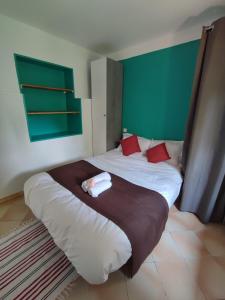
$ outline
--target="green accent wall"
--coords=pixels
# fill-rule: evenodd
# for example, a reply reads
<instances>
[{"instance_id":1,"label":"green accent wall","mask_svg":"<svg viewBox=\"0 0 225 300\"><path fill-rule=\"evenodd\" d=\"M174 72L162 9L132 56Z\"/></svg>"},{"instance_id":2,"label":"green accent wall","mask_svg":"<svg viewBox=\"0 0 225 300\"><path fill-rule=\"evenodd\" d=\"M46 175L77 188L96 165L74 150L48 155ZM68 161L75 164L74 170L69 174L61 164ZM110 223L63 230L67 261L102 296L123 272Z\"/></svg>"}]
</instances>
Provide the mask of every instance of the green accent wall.
<instances>
[{"instance_id":1,"label":"green accent wall","mask_svg":"<svg viewBox=\"0 0 225 300\"><path fill-rule=\"evenodd\" d=\"M25 112L30 140L32 142L80 134L82 133L81 104L81 99L75 97L74 90L73 69L59 65L20 55L14 54L15 60L16 68L20 90L23 96ZM70 89L73 92L67 92L32 88L23 87L22 84L28 84L58 88ZM46 114L31 115L30 112L41 112ZM75 114L66 114L67 111L78 112ZM63 114L52 114L55 112L63 112Z\"/></svg>"},{"instance_id":2,"label":"green accent wall","mask_svg":"<svg viewBox=\"0 0 225 300\"><path fill-rule=\"evenodd\" d=\"M192 85L200 40L193 41L130 58L121 61L124 68L123 97L123 128L127 128L129 132L148 138L158 139L183 140L188 113L192 89Z\"/></svg>"}]
</instances>

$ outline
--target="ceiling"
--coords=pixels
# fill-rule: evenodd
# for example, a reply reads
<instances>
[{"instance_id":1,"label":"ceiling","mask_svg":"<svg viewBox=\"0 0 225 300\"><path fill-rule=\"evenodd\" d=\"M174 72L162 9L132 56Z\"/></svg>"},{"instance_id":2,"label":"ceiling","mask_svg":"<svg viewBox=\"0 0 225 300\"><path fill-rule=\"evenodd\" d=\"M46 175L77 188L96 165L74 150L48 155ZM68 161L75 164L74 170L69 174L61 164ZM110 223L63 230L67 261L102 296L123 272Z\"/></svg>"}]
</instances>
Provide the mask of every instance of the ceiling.
<instances>
[{"instance_id":1,"label":"ceiling","mask_svg":"<svg viewBox=\"0 0 225 300\"><path fill-rule=\"evenodd\" d=\"M0 0L0 13L8 16L33 26L55 35L102 54L110 53L116 51L156 38L162 35L196 26L208 25L212 20L225 15L225 0Z\"/></svg>"}]
</instances>

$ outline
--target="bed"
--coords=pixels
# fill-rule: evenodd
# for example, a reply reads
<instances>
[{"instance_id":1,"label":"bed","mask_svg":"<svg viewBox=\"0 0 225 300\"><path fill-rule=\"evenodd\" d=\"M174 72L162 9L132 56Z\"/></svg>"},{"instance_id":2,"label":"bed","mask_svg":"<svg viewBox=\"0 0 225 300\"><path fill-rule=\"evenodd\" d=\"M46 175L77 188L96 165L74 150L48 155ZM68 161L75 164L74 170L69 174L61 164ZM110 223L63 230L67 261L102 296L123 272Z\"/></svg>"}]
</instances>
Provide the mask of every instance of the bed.
<instances>
[{"instance_id":1,"label":"bed","mask_svg":"<svg viewBox=\"0 0 225 300\"><path fill-rule=\"evenodd\" d=\"M132 250L131 240L123 229L110 219L106 217L82 201L77 196L47 173L43 172L33 176L26 182L24 187L25 199L26 204L30 207L36 217L42 221L53 238L57 246L63 250L80 275L91 284L99 284L105 282L108 278L109 274L123 267L132 258ZM163 162L155 164L147 162L146 158L141 152L125 157L118 148L101 155L84 160L88 164L99 169L110 173L117 178L125 181L133 186L152 191L163 198L164 203L168 208L172 206L179 194L182 182L182 178L178 166ZM148 230L147 235L152 236L152 231ZM93 199L90 201L98 201L98 199ZM122 195L120 201L124 201Z\"/></svg>"}]
</instances>

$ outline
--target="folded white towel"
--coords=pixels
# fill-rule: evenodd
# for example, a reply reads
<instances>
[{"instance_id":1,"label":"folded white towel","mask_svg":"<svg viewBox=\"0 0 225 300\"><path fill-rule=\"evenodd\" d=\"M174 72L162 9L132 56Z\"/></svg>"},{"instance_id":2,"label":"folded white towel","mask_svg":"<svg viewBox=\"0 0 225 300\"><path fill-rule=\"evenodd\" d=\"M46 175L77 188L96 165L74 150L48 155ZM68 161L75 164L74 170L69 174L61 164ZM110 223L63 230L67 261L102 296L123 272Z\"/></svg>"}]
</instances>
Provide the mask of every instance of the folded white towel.
<instances>
[{"instance_id":1,"label":"folded white towel","mask_svg":"<svg viewBox=\"0 0 225 300\"><path fill-rule=\"evenodd\" d=\"M88 185L86 180L84 181L83 181L81 186L85 193L86 192L88 191Z\"/></svg>"},{"instance_id":2,"label":"folded white towel","mask_svg":"<svg viewBox=\"0 0 225 300\"><path fill-rule=\"evenodd\" d=\"M93 197L98 197L99 194L105 191L111 187L112 185L111 181L107 180L103 180L95 184L95 186L89 189L88 190L89 195Z\"/></svg>"},{"instance_id":3,"label":"folded white towel","mask_svg":"<svg viewBox=\"0 0 225 300\"><path fill-rule=\"evenodd\" d=\"M103 172L89 179L82 182L82 189L86 192L91 188L92 188L99 182L104 181L102 180L110 181L111 179L111 178L110 174L106 172Z\"/></svg>"},{"instance_id":4,"label":"folded white towel","mask_svg":"<svg viewBox=\"0 0 225 300\"><path fill-rule=\"evenodd\" d=\"M107 172L103 172L91 178L92 180L95 184L103 180L110 181L111 179L111 177L109 173Z\"/></svg>"}]
</instances>

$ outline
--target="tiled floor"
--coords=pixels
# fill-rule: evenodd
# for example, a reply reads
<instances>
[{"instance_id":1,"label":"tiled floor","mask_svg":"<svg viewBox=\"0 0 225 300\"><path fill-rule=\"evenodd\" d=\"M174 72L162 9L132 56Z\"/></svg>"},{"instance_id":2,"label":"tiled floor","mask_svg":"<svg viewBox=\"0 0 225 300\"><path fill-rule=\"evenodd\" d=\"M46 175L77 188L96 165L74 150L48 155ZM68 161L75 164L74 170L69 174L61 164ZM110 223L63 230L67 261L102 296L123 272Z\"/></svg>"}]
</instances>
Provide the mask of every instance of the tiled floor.
<instances>
[{"instance_id":1,"label":"tiled floor","mask_svg":"<svg viewBox=\"0 0 225 300\"><path fill-rule=\"evenodd\" d=\"M72 290L68 299L85 300L160 300L168 299L173 300L183 300L204 299L208 300L225 299L225 226L212 224L206 225L201 224L193 214L180 212L173 206L170 212L165 231L158 245L144 263L139 271L133 279L128 279L119 271L112 274L109 279L105 284L97 286L92 286L87 283L81 278L77 280ZM0 235L5 234L14 228L32 217L31 211L25 206L23 197L0 204Z\"/></svg>"}]
</instances>

